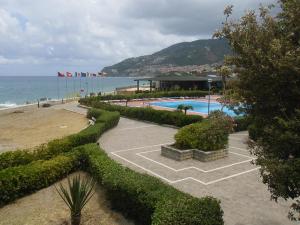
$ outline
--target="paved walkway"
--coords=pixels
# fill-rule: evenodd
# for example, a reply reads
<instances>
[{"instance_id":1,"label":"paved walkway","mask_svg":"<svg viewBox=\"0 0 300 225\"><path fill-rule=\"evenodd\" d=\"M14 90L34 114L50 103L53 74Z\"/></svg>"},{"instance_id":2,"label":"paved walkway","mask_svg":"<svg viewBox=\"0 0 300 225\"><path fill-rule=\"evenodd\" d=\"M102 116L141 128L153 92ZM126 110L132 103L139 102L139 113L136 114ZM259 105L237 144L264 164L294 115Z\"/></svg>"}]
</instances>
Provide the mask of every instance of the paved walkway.
<instances>
[{"instance_id":1,"label":"paved walkway","mask_svg":"<svg viewBox=\"0 0 300 225\"><path fill-rule=\"evenodd\" d=\"M99 141L101 146L109 153L112 158L129 167L137 171L155 176L181 190L198 197L209 195L220 199L224 215L225 225L284 225L295 224L287 219L287 215L290 203L280 201L277 203L270 201L270 194L260 178L258 168L250 163L253 158L249 153L244 143L247 137L247 132L241 132L230 135L229 148L230 153L228 157L214 162L203 163L193 160L178 162L165 158L160 155L160 145L174 142L173 136L178 131L172 128L159 126L154 124L141 122L129 119L121 118L118 126L104 134Z\"/></svg>"}]
</instances>

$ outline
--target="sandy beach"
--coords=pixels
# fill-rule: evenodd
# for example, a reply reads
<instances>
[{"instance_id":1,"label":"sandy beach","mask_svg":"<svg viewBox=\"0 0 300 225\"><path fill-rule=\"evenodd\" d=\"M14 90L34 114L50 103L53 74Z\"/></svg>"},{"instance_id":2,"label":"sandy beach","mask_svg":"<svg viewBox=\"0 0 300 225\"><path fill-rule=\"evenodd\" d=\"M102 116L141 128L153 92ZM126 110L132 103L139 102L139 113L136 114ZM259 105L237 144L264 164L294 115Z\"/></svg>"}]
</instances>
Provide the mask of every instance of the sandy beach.
<instances>
[{"instance_id":1,"label":"sandy beach","mask_svg":"<svg viewBox=\"0 0 300 225\"><path fill-rule=\"evenodd\" d=\"M88 122L84 115L68 111L62 107L54 106L47 108L38 108L37 105L31 105L12 109L0 110L0 153L6 151L18 149L31 148L54 139L78 132L87 126Z\"/></svg>"}]
</instances>

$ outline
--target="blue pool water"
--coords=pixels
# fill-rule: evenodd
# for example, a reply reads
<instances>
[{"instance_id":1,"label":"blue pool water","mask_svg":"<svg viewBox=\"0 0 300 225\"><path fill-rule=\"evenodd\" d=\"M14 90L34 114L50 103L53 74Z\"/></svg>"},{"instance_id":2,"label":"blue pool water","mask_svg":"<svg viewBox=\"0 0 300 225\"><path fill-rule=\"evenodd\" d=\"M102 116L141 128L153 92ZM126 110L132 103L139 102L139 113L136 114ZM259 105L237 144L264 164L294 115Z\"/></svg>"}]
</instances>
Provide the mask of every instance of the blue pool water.
<instances>
[{"instance_id":1,"label":"blue pool water","mask_svg":"<svg viewBox=\"0 0 300 225\"><path fill-rule=\"evenodd\" d=\"M208 112L208 103L206 102L195 101L189 100L188 101L185 100L183 101L162 102L154 102L150 104L152 105L175 109L177 109L178 105L182 104L187 105L189 105L193 106L193 110L191 110L189 111L196 112L207 114ZM210 112L216 110L221 110L222 106L220 103L210 103ZM237 116L234 111L231 110L225 107L223 108L223 112L230 116Z\"/></svg>"}]
</instances>

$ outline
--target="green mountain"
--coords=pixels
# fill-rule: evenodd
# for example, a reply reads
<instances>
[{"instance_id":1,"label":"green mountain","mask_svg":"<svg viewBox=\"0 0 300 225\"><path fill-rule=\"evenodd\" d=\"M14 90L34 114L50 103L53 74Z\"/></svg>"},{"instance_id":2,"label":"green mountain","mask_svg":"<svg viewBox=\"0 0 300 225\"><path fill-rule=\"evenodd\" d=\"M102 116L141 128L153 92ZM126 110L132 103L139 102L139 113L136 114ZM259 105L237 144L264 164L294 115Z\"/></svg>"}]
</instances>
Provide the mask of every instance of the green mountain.
<instances>
[{"instance_id":1,"label":"green mountain","mask_svg":"<svg viewBox=\"0 0 300 225\"><path fill-rule=\"evenodd\" d=\"M201 72L201 70L209 70L209 65L220 63L224 60L224 56L232 53L226 40L219 40L209 39L207 40L198 40L190 42L184 42L173 45L155 53L154 54L126 59L114 65L103 68L102 72L106 72L110 76L154 76L173 71L177 71L186 72L195 71Z\"/></svg>"}]
</instances>

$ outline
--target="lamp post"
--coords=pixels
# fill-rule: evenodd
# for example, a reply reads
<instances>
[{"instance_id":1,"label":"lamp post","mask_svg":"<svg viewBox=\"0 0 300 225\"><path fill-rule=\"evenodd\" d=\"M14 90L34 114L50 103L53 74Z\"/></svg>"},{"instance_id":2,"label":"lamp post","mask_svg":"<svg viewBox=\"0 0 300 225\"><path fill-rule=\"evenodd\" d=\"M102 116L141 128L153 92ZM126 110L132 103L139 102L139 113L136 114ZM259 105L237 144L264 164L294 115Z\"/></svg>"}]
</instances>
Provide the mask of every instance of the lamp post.
<instances>
[{"instance_id":1,"label":"lamp post","mask_svg":"<svg viewBox=\"0 0 300 225\"><path fill-rule=\"evenodd\" d=\"M212 79L208 79L208 86L209 90L208 97L208 116L210 113L210 93L211 87Z\"/></svg>"}]
</instances>

